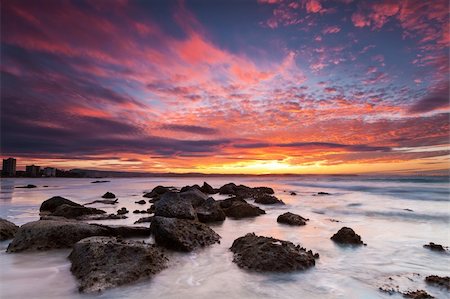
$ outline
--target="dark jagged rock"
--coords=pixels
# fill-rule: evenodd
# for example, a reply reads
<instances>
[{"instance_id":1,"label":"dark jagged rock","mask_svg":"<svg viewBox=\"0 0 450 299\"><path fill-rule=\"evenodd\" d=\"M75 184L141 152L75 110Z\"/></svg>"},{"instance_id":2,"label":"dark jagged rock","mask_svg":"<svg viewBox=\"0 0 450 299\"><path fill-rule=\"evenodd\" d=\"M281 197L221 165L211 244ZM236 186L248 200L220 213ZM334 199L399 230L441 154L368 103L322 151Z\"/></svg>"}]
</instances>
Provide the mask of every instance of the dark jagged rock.
<instances>
[{"instance_id":1,"label":"dark jagged rock","mask_svg":"<svg viewBox=\"0 0 450 299\"><path fill-rule=\"evenodd\" d=\"M249 270L260 272L287 272L307 269L315 265L315 259L319 257L317 253L316 254L290 242L268 237L256 236L253 232L246 235L235 240L230 249L234 253L234 257L233 261L240 267Z\"/></svg>"},{"instance_id":2,"label":"dark jagged rock","mask_svg":"<svg viewBox=\"0 0 450 299\"><path fill-rule=\"evenodd\" d=\"M355 233L353 229L347 227L343 227L335 234L330 239L337 243L343 244L362 245L364 244L361 239L359 235Z\"/></svg>"},{"instance_id":3,"label":"dark jagged rock","mask_svg":"<svg viewBox=\"0 0 450 299\"><path fill-rule=\"evenodd\" d=\"M253 188L243 185L239 185L239 186L233 183L229 183L219 188L219 193L221 194L232 195L238 196L244 198L256 198L265 194L274 194L274 190L272 188L266 187L257 187Z\"/></svg>"},{"instance_id":4,"label":"dark jagged rock","mask_svg":"<svg viewBox=\"0 0 450 299\"><path fill-rule=\"evenodd\" d=\"M433 251L441 252L445 252L446 250L443 245L432 243L434 242L430 242L430 243L423 246L425 248L429 249Z\"/></svg>"},{"instance_id":5,"label":"dark jagged rock","mask_svg":"<svg viewBox=\"0 0 450 299\"><path fill-rule=\"evenodd\" d=\"M199 190L202 188L199 185L195 184L196 185L188 186L190 185L182 187L180 190L180 192L184 192L196 189Z\"/></svg>"},{"instance_id":6,"label":"dark jagged rock","mask_svg":"<svg viewBox=\"0 0 450 299\"><path fill-rule=\"evenodd\" d=\"M208 198L209 197L198 189L192 189L184 192L180 192L179 195L182 200L189 200L194 208L199 206L203 204Z\"/></svg>"},{"instance_id":7,"label":"dark jagged rock","mask_svg":"<svg viewBox=\"0 0 450 299\"><path fill-rule=\"evenodd\" d=\"M22 186L18 186L15 188L27 188L25 189L37 188L37 186L32 184L27 184L29 185Z\"/></svg>"},{"instance_id":8,"label":"dark jagged rock","mask_svg":"<svg viewBox=\"0 0 450 299\"><path fill-rule=\"evenodd\" d=\"M117 197L116 196L115 194L110 192L106 192L102 197L103 198L109 199L113 199Z\"/></svg>"},{"instance_id":9,"label":"dark jagged rock","mask_svg":"<svg viewBox=\"0 0 450 299\"><path fill-rule=\"evenodd\" d=\"M252 188L253 191L258 194L258 193L261 194L274 194L274 190L272 188L268 187L256 187Z\"/></svg>"},{"instance_id":10,"label":"dark jagged rock","mask_svg":"<svg viewBox=\"0 0 450 299\"><path fill-rule=\"evenodd\" d=\"M102 291L106 289L131 283L150 278L165 268L168 260L161 249L153 245L135 241L126 241L112 237L90 237L77 242L74 246L69 258L72 264L71 271L79 281L79 291L88 293Z\"/></svg>"},{"instance_id":11,"label":"dark jagged rock","mask_svg":"<svg viewBox=\"0 0 450 299\"><path fill-rule=\"evenodd\" d=\"M58 216L68 218L76 218L88 215L106 214L106 212L102 210L93 208L90 208L82 206L75 206L64 204L60 206L54 211L54 212L49 215L54 216Z\"/></svg>"},{"instance_id":12,"label":"dark jagged rock","mask_svg":"<svg viewBox=\"0 0 450 299\"><path fill-rule=\"evenodd\" d=\"M38 250L48 250L53 249L68 248L80 240L92 236L111 236L134 237L150 236L150 229L146 227L122 226L109 226L97 224L90 224L82 222L68 220L39 220L22 225L17 232L13 240L8 247L7 252L16 252Z\"/></svg>"},{"instance_id":13,"label":"dark jagged rock","mask_svg":"<svg viewBox=\"0 0 450 299\"><path fill-rule=\"evenodd\" d=\"M95 181L90 182L93 183L106 183L111 181L105 180L97 180Z\"/></svg>"},{"instance_id":14,"label":"dark jagged rock","mask_svg":"<svg viewBox=\"0 0 450 299\"><path fill-rule=\"evenodd\" d=\"M222 209L226 209L231 207L235 202L247 203L243 198L239 197L233 197L222 200L219 200L217 201Z\"/></svg>"},{"instance_id":15,"label":"dark jagged rock","mask_svg":"<svg viewBox=\"0 0 450 299\"><path fill-rule=\"evenodd\" d=\"M422 299L435 298L426 292L427 291L421 290L417 290L415 291L411 291L404 293L403 292L403 297L408 298L418 299Z\"/></svg>"},{"instance_id":16,"label":"dark jagged rock","mask_svg":"<svg viewBox=\"0 0 450 299\"><path fill-rule=\"evenodd\" d=\"M140 204L141 205L146 204L146 201L144 200L138 200L140 201L135 201L136 204Z\"/></svg>"},{"instance_id":17,"label":"dark jagged rock","mask_svg":"<svg viewBox=\"0 0 450 299\"><path fill-rule=\"evenodd\" d=\"M290 195L295 196L298 194L295 192L290 192Z\"/></svg>"},{"instance_id":18,"label":"dark jagged rock","mask_svg":"<svg viewBox=\"0 0 450 299\"><path fill-rule=\"evenodd\" d=\"M144 194L143 197L156 199L157 198L158 198L165 193L171 191L175 188L171 187L158 186L154 188L153 187L152 191Z\"/></svg>"},{"instance_id":19,"label":"dark jagged rock","mask_svg":"<svg viewBox=\"0 0 450 299\"><path fill-rule=\"evenodd\" d=\"M66 205L81 207L81 205L63 197L59 196L55 196L51 198L46 200L41 204L40 208L40 212L48 212L52 213L53 212L60 206L65 204Z\"/></svg>"},{"instance_id":20,"label":"dark jagged rock","mask_svg":"<svg viewBox=\"0 0 450 299\"><path fill-rule=\"evenodd\" d=\"M155 216L159 216L172 218L191 219L196 219L196 214L194 209L191 203L191 201L187 200L182 200L179 193L167 192L161 196L160 200L155 203Z\"/></svg>"},{"instance_id":21,"label":"dark jagged rock","mask_svg":"<svg viewBox=\"0 0 450 299\"><path fill-rule=\"evenodd\" d=\"M292 212L287 212L277 217L277 222L286 224L299 226L306 225L306 221L310 220L308 219L306 219L299 215L291 213Z\"/></svg>"},{"instance_id":22,"label":"dark jagged rock","mask_svg":"<svg viewBox=\"0 0 450 299\"><path fill-rule=\"evenodd\" d=\"M5 219L1 218L0 219L0 241L11 239L13 238L17 231L18 231L19 227L13 223Z\"/></svg>"},{"instance_id":23,"label":"dark jagged rock","mask_svg":"<svg viewBox=\"0 0 450 299\"><path fill-rule=\"evenodd\" d=\"M139 219L135 222L134 223L134 224L143 223L147 223L152 222L152 220L154 216L150 216L148 217L143 217Z\"/></svg>"},{"instance_id":24,"label":"dark jagged rock","mask_svg":"<svg viewBox=\"0 0 450 299\"><path fill-rule=\"evenodd\" d=\"M224 221L226 217L225 213L224 212L221 208L219 203L215 201L212 197L210 197L200 206L196 208L196 210L197 216L199 221L205 223L211 222Z\"/></svg>"},{"instance_id":25,"label":"dark jagged rock","mask_svg":"<svg viewBox=\"0 0 450 299\"><path fill-rule=\"evenodd\" d=\"M86 205L90 205L98 203L103 204L109 204L113 205L118 203L118 199L112 200L104 199L106 200L96 200L92 202L84 204L86 207Z\"/></svg>"},{"instance_id":26,"label":"dark jagged rock","mask_svg":"<svg viewBox=\"0 0 450 299\"><path fill-rule=\"evenodd\" d=\"M270 205L271 204L280 204L284 205L284 202L276 197L272 195L266 194L261 194L256 196L255 197L255 203Z\"/></svg>"},{"instance_id":27,"label":"dark jagged rock","mask_svg":"<svg viewBox=\"0 0 450 299\"><path fill-rule=\"evenodd\" d=\"M436 275L426 276L425 281L429 284L431 284L440 287L445 288L448 290L450 290L450 276L442 277Z\"/></svg>"},{"instance_id":28,"label":"dark jagged rock","mask_svg":"<svg viewBox=\"0 0 450 299\"><path fill-rule=\"evenodd\" d=\"M254 205L248 203L236 200L231 203L233 204L227 208L223 208L224 211L227 217L237 218L238 219L242 218L255 217L260 215L265 214L265 211Z\"/></svg>"},{"instance_id":29,"label":"dark jagged rock","mask_svg":"<svg viewBox=\"0 0 450 299\"><path fill-rule=\"evenodd\" d=\"M170 218L155 216L151 223L151 230L155 238L156 243L162 246L179 251L191 251L198 248L207 246L215 243L219 243L220 236L206 225L196 221L182 219Z\"/></svg>"},{"instance_id":30,"label":"dark jagged rock","mask_svg":"<svg viewBox=\"0 0 450 299\"><path fill-rule=\"evenodd\" d=\"M123 207L121 208L117 211L118 216L119 215L123 215L129 213L129 212L125 207Z\"/></svg>"},{"instance_id":31,"label":"dark jagged rock","mask_svg":"<svg viewBox=\"0 0 450 299\"><path fill-rule=\"evenodd\" d=\"M231 195L235 195L235 190L237 189L237 185L233 183L228 183L219 188L219 194Z\"/></svg>"},{"instance_id":32,"label":"dark jagged rock","mask_svg":"<svg viewBox=\"0 0 450 299\"><path fill-rule=\"evenodd\" d=\"M214 194L218 193L218 190L213 188L212 186L205 182L204 182L201 188L200 187L200 191L201 191L206 194Z\"/></svg>"}]
</instances>

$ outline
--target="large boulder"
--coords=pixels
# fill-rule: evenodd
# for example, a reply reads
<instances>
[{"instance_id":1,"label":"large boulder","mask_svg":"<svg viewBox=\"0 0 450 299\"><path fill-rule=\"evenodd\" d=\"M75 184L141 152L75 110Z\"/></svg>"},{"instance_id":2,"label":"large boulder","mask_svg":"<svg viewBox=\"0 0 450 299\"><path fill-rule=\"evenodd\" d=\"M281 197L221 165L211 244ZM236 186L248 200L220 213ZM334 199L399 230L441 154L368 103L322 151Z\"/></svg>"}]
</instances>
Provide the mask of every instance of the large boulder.
<instances>
[{"instance_id":1,"label":"large boulder","mask_svg":"<svg viewBox=\"0 0 450 299\"><path fill-rule=\"evenodd\" d=\"M184 192L180 192L179 195L182 200L189 200L194 208L199 206L203 204L208 198L208 196L198 189L192 189Z\"/></svg>"},{"instance_id":2,"label":"large boulder","mask_svg":"<svg viewBox=\"0 0 450 299\"><path fill-rule=\"evenodd\" d=\"M343 227L335 234L330 239L337 243L341 244L362 245L364 244L361 239L359 235L355 233L353 229L347 227Z\"/></svg>"},{"instance_id":3,"label":"large boulder","mask_svg":"<svg viewBox=\"0 0 450 299\"><path fill-rule=\"evenodd\" d=\"M135 241L126 241L112 237L89 237L78 242L74 245L68 259L72 262L71 271L79 281L79 291L87 293L94 292L99 292L111 288L147 279L158 273L165 268L168 260L161 249L153 245Z\"/></svg>"},{"instance_id":4,"label":"large boulder","mask_svg":"<svg viewBox=\"0 0 450 299\"><path fill-rule=\"evenodd\" d=\"M57 207L55 211L49 215L54 216L58 216L68 218L75 218L82 217L87 215L91 215L106 214L106 212L102 210L94 208L92 208L81 206L75 206L64 204L58 207Z\"/></svg>"},{"instance_id":5,"label":"large boulder","mask_svg":"<svg viewBox=\"0 0 450 299\"><path fill-rule=\"evenodd\" d=\"M222 199L224 200L219 200L217 201L222 209L226 209L231 207L235 202L237 202L248 203L243 198L239 197L229 197L231 198Z\"/></svg>"},{"instance_id":6,"label":"large boulder","mask_svg":"<svg viewBox=\"0 0 450 299\"><path fill-rule=\"evenodd\" d=\"M219 188L219 194L230 195L234 195L237 188L236 184L232 183L228 183Z\"/></svg>"},{"instance_id":7,"label":"large boulder","mask_svg":"<svg viewBox=\"0 0 450 299\"><path fill-rule=\"evenodd\" d=\"M112 199L116 198L116 195L115 194L110 192L107 192L101 197L107 199Z\"/></svg>"},{"instance_id":8,"label":"large boulder","mask_svg":"<svg viewBox=\"0 0 450 299\"><path fill-rule=\"evenodd\" d=\"M205 182L204 182L201 188L200 187L200 191L201 191L206 194L215 194L219 192L218 190L213 188L212 186Z\"/></svg>"},{"instance_id":9,"label":"large boulder","mask_svg":"<svg viewBox=\"0 0 450 299\"><path fill-rule=\"evenodd\" d=\"M318 254L314 254L298 245L294 245L292 242L280 240L270 237L256 236L253 232L246 235L235 240L230 249L234 254L233 262L242 268L259 272L287 272L307 269L315 265L315 259L318 258Z\"/></svg>"},{"instance_id":10,"label":"large boulder","mask_svg":"<svg viewBox=\"0 0 450 299\"><path fill-rule=\"evenodd\" d=\"M199 185L195 184L196 185L188 186L190 185L185 186L180 189L180 192L185 192L190 190L194 190L195 189L199 190L202 188Z\"/></svg>"},{"instance_id":11,"label":"large boulder","mask_svg":"<svg viewBox=\"0 0 450 299\"><path fill-rule=\"evenodd\" d=\"M182 219L170 218L155 216L151 223L151 231L155 238L156 243L165 247L178 251L191 251L198 248L207 246L215 243L219 243L220 236L209 227L206 225L196 221Z\"/></svg>"},{"instance_id":12,"label":"large boulder","mask_svg":"<svg viewBox=\"0 0 450 299\"><path fill-rule=\"evenodd\" d=\"M272 188L266 187L257 187L253 188L243 185L237 185L233 183L229 183L219 188L219 193L222 194L232 195L239 196L245 198L255 198L264 194L274 194L274 192Z\"/></svg>"},{"instance_id":13,"label":"large boulder","mask_svg":"<svg viewBox=\"0 0 450 299\"><path fill-rule=\"evenodd\" d=\"M143 195L143 197L157 199L166 192L173 191L174 188L173 187L157 186L154 188L153 188L151 192L148 192Z\"/></svg>"},{"instance_id":14,"label":"large boulder","mask_svg":"<svg viewBox=\"0 0 450 299\"><path fill-rule=\"evenodd\" d=\"M283 214L278 216L277 221L279 223L287 224L290 225L294 225L299 226L306 225L306 221L310 220L308 219L306 219L299 215L289 212Z\"/></svg>"},{"instance_id":15,"label":"large boulder","mask_svg":"<svg viewBox=\"0 0 450 299\"><path fill-rule=\"evenodd\" d=\"M1 218L0 219L0 241L11 239L13 238L17 231L18 231L19 227L13 223L5 219Z\"/></svg>"},{"instance_id":16,"label":"large boulder","mask_svg":"<svg viewBox=\"0 0 450 299\"><path fill-rule=\"evenodd\" d=\"M260 215L265 214L265 211L258 207L254 205L248 203L244 201L242 201L236 200L232 202L231 206L228 207L223 209L227 217L237 218L238 219L242 218L255 217Z\"/></svg>"},{"instance_id":17,"label":"large boulder","mask_svg":"<svg viewBox=\"0 0 450 299\"><path fill-rule=\"evenodd\" d=\"M40 208L40 212L48 212L52 213L53 212L60 206L66 204L64 205L76 206L80 207L81 205L63 197L59 196L55 196L51 198L46 200L41 204Z\"/></svg>"},{"instance_id":18,"label":"large boulder","mask_svg":"<svg viewBox=\"0 0 450 299\"><path fill-rule=\"evenodd\" d=\"M46 250L64 248L68 248L80 240L92 236L110 236L137 237L148 236L150 232L149 228L144 227L116 226L110 226L73 221L55 220L39 220L22 225L17 232L13 240L8 247L7 252L16 252L38 250Z\"/></svg>"},{"instance_id":19,"label":"large boulder","mask_svg":"<svg viewBox=\"0 0 450 299\"><path fill-rule=\"evenodd\" d=\"M155 203L155 216L159 216L173 218L192 219L196 219L196 214L192 204L190 200L182 200L179 193L167 192L161 196L160 200Z\"/></svg>"},{"instance_id":20,"label":"large boulder","mask_svg":"<svg viewBox=\"0 0 450 299\"><path fill-rule=\"evenodd\" d=\"M196 208L197 217L200 222L202 222L206 223L211 222L224 221L226 217L226 216L219 203L215 201L212 197L210 197L200 206Z\"/></svg>"},{"instance_id":21,"label":"large boulder","mask_svg":"<svg viewBox=\"0 0 450 299\"><path fill-rule=\"evenodd\" d=\"M280 204L284 205L284 202L276 197L272 195L266 194L257 194L259 195L255 195L255 203L270 205L273 204Z\"/></svg>"}]
</instances>

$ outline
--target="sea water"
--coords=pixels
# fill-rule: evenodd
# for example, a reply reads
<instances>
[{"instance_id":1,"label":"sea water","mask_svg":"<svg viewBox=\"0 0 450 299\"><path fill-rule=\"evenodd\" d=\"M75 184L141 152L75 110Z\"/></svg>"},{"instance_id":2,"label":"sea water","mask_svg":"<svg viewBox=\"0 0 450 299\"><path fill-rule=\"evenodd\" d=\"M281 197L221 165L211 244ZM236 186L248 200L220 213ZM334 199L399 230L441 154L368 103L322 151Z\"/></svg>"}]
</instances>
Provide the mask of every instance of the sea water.
<instances>
[{"instance_id":1,"label":"sea water","mask_svg":"<svg viewBox=\"0 0 450 299\"><path fill-rule=\"evenodd\" d=\"M151 204L141 205L135 204L143 194L158 185L179 187L206 182L217 188L229 182L251 186L266 186L274 188L276 196L284 201L286 205L261 206L267 213L256 218L236 220L228 218L222 223L210 225L222 237L220 243L189 253L169 253L169 267L148 280L108 290L99 294L78 294L77 280L70 273L69 249L9 254L5 252L10 241L0 242L0 298L16 299L39 298L250 298L402 298L399 294L390 295L377 289L389 283L397 283L402 291L423 289L438 298L449 298L449 292L423 283L427 275L450 276L450 256L425 249L422 245L432 242L450 246L450 220L449 177L439 177L284 176L264 177L166 178L110 178L108 183L92 184L92 179L53 178L31 179L1 179L0 216L19 225L39 219L39 205L46 199L59 195L80 203L87 203L98 199L107 191L115 193L120 200L116 206L97 204L92 206L113 213L125 206L130 212L127 219L94 221L98 223L132 225L139 218L148 214L132 214L133 209L147 209ZM238 268L229 249L235 239L249 232L291 241L320 254L315 266L306 271L278 274L249 272ZM342 247L332 242L329 238L343 226L352 227L368 245L359 247ZM299 227L276 223L277 216L288 211L309 218L307 225ZM39 187L32 189L15 188L27 184L33 184ZM332 195L317 196L317 192L327 192ZM227 196L213 195L216 200ZM154 243L150 236L145 241Z\"/></svg>"}]
</instances>

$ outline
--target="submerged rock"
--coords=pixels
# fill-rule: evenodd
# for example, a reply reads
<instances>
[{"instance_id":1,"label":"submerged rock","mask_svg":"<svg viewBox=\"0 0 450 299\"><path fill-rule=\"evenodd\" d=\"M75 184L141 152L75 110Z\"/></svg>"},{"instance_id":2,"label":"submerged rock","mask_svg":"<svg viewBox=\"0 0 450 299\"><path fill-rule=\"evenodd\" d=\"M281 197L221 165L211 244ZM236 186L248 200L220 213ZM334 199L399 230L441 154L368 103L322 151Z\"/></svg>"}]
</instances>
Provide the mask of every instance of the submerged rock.
<instances>
[{"instance_id":1,"label":"submerged rock","mask_svg":"<svg viewBox=\"0 0 450 299\"><path fill-rule=\"evenodd\" d=\"M54 216L58 216L68 218L76 218L88 215L105 214L106 214L106 212L102 210L98 209L81 206L75 206L64 204L58 207L57 207L55 211L49 215Z\"/></svg>"},{"instance_id":2,"label":"submerged rock","mask_svg":"<svg viewBox=\"0 0 450 299\"><path fill-rule=\"evenodd\" d=\"M244 201L240 201L236 200L232 202L232 204L227 208L223 209L227 217L237 218L238 219L242 218L255 217L260 215L265 214L265 211L254 205L248 203Z\"/></svg>"},{"instance_id":3,"label":"submerged rock","mask_svg":"<svg viewBox=\"0 0 450 299\"><path fill-rule=\"evenodd\" d=\"M154 188L153 187L152 191L144 194L143 197L150 198L160 198L158 197L165 193L173 190L175 188L171 187L158 186Z\"/></svg>"},{"instance_id":4,"label":"submerged rock","mask_svg":"<svg viewBox=\"0 0 450 299\"><path fill-rule=\"evenodd\" d=\"M361 239L359 235L355 233L353 229L347 227L343 227L335 234L331 237L331 240L335 241L337 243L343 244L362 245L364 244Z\"/></svg>"},{"instance_id":5,"label":"submerged rock","mask_svg":"<svg viewBox=\"0 0 450 299\"><path fill-rule=\"evenodd\" d=\"M17 231L18 231L19 227L13 223L5 219L1 218L0 219L0 241L11 239L13 238Z\"/></svg>"},{"instance_id":6,"label":"submerged rock","mask_svg":"<svg viewBox=\"0 0 450 299\"><path fill-rule=\"evenodd\" d=\"M106 183L111 181L105 180L97 180L95 181L90 182L93 183Z\"/></svg>"},{"instance_id":7,"label":"submerged rock","mask_svg":"<svg viewBox=\"0 0 450 299\"><path fill-rule=\"evenodd\" d=\"M154 216L150 216L148 217L144 217L140 218L135 222L134 223L134 224L143 223L147 223L152 222L152 220Z\"/></svg>"},{"instance_id":8,"label":"submerged rock","mask_svg":"<svg viewBox=\"0 0 450 299\"><path fill-rule=\"evenodd\" d=\"M81 205L63 197L59 196L55 196L51 198L46 200L41 204L40 208L40 212L48 212L52 213L53 212L60 206L65 204L66 205L81 207Z\"/></svg>"},{"instance_id":9,"label":"submerged rock","mask_svg":"<svg viewBox=\"0 0 450 299\"><path fill-rule=\"evenodd\" d=\"M318 192L317 195L332 195L330 193L326 192Z\"/></svg>"},{"instance_id":10,"label":"submerged rock","mask_svg":"<svg viewBox=\"0 0 450 299\"><path fill-rule=\"evenodd\" d=\"M138 200L140 201L135 201L136 204L140 204L141 205L146 204L146 201L144 200Z\"/></svg>"},{"instance_id":11,"label":"submerged rock","mask_svg":"<svg viewBox=\"0 0 450 299\"><path fill-rule=\"evenodd\" d=\"M121 208L117 211L118 216L119 215L123 215L129 213L129 212L125 207L123 207Z\"/></svg>"},{"instance_id":12,"label":"submerged rock","mask_svg":"<svg viewBox=\"0 0 450 299\"><path fill-rule=\"evenodd\" d=\"M306 219L299 215L291 213L292 212L288 212L278 216L277 221L278 223L282 223L291 225L295 225L299 226L306 225L306 221L310 220L308 219Z\"/></svg>"},{"instance_id":13,"label":"submerged rock","mask_svg":"<svg viewBox=\"0 0 450 299\"><path fill-rule=\"evenodd\" d=\"M196 208L197 217L200 222L206 223L211 222L224 221L226 217L226 216L219 203L215 201L212 197L210 197L200 206Z\"/></svg>"},{"instance_id":14,"label":"submerged rock","mask_svg":"<svg viewBox=\"0 0 450 299\"><path fill-rule=\"evenodd\" d=\"M161 196L160 200L155 203L155 216L159 216L172 218L191 219L196 219L196 214L192 204L190 200L182 200L179 193L167 192Z\"/></svg>"},{"instance_id":15,"label":"submerged rock","mask_svg":"<svg viewBox=\"0 0 450 299\"><path fill-rule=\"evenodd\" d=\"M448 290L450 290L450 276L442 277L435 275L430 275L432 276L427 276L425 279L426 282L433 285L445 288Z\"/></svg>"},{"instance_id":16,"label":"submerged rock","mask_svg":"<svg viewBox=\"0 0 450 299\"><path fill-rule=\"evenodd\" d=\"M102 197L103 198L112 199L116 198L116 195L115 194L110 192L106 192Z\"/></svg>"},{"instance_id":17,"label":"submerged rock","mask_svg":"<svg viewBox=\"0 0 450 299\"><path fill-rule=\"evenodd\" d=\"M135 241L126 241L112 237L89 237L78 242L74 245L68 259L72 262L71 271L79 282L79 291L88 293L102 291L106 289L123 285L150 278L165 268L168 260L161 249L153 245Z\"/></svg>"},{"instance_id":18,"label":"submerged rock","mask_svg":"<svg viewBox=\"0 0 450 299\"><path fill-rule=\"evenodd\" d=\"M280 204L284 205L284 202L276 197L272 195L266 194L260 194L262 195L257 195L255 198L255 203L264 204L268 205L271 204Z\"/></svg>"},{"instance_id":19,"label":"submerged rock","mask_svg":"<svg viewBox=\"0 0 450 299\"><path fill-rule=\"evenodd\" d=\"M292 196L296 196L298 194L295 192L290 192L291 197Z\"/></svg>"},{"instance_id":20,"label":"submerged rock","mask_svg":"<svg viewBox=\"0 0 450 299\"><path fill-rule=\"evenodd\" d=\"M404 293L403 292L403 297L407 298L420 299L435 298L426 292L427 291L421 290L417 290L415 291L411 291Z\"/></svg>"},{"instance_id":21,"label":"submerged rock","mask_svg":"<svg viewBox=\"0 0 450 299\"><path fill-rule=\"evenodd\" d=\"M261 272L287 272L307 269L315 265L315 259L319 257L317 253L313 255L312 251L307 251L303 248L288 241L284 241L269 237L257 236L253 233L250 233L235 240L230 249L234 254L233 261L240 267L249 270Z\"/></svg>"},{"instance_id":22,"label":"submerged rock","mask_svg":"<svg viewBox=\"0 0 450 299\"><path fill-rule=\"evenodd\" d=\"M99 203L104 204L109 204L113 205L117 203L118 203L118 199L112 200L104 199L106 200L96 200L92 202L84 204L85 206L88 205Z\"/></svg>"},{"instance_id":23,"label":"submerged rock","mask_svg":"<svg viewBox=\"0 0 450 299\"><path fill-rule=\"evenodd\" d=\"M432 251L445 252L446 250L443 245L432 243L434 242L430 242L430 243L423 246L425 248L432 250Z\"/></svg>"},{"instance_id":24,"label":"submerged rock","mask_svg":"<svg viewBox=\"0 0 450 299\"><path fill-rule=\"evenodd\" d=\"M29 189L33 188L37 188L37 186L32 184L30 184L23 186L18 186L14 188L25 188Z\"/></svg>"},{"instance_id":25,"label":"submerged rock","mask_svg":"<svg viewBox=\"0 0 450 299\"><path fill-rule=\"evenodd\" d=\"M127 219L128 217L124 215L110 214L103 214L101 215L87 215L75 218L77 219L75 220L82 220L86 221L97 220L112 220ZM43 220L46 218L41 217L41 220Z\"/></svg>"},{"instance_id":26,"label":"submerged rock","mask_svg":"<svg viewBox=\"0 0 450 299\"><path fill-rule=\"evenodd\" d=\"M191 251L198 248L207 246L215 243L219 243L220 236L216 233L211 228L206 225L196 221L182 219L170 218L155 216L151 223L151 230L157 244L178 251Z\"/></svg>"}]
</instances>

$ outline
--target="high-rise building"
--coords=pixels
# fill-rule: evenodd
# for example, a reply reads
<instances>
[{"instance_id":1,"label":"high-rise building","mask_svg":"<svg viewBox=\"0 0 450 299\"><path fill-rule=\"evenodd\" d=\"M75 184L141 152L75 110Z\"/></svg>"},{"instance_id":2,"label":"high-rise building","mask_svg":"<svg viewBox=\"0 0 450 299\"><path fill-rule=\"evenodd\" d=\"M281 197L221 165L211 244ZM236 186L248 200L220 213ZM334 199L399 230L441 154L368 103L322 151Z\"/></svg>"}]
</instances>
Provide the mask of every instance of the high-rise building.
<instances>
[{"instance_id":1,"label":"high-rise building","mask_svg":"<svg viewBox=\"0 0 450 299\"><path fill-rule=\"evenodd\" d=\"M2 170L2 174L6 176L15 176L16 174L16 159L12 158L7 158L9 159L3 159Z\"/></svg>"},{"instance_id":2,"label":"high-rise building","mask_svg":"<svg viewBox=\"0 0 450 299\"><path fill-rule=\"evenodd\" d=\"M31 166L26 166L26 172L27 176L34 177L36 177L40 175L40 166L30 165Z\"/></svg>"},{"instance_id":3,"label":"high-rise building","mask_svg":"<svg viewBox=\"0 0 450 299\"><path fill-rule=\"evenodd\" d=\"M56 175L56 168L50 167L45 167L43 171L43 175L47 177L55 177Z\"/></svg>"}]
</instances>

